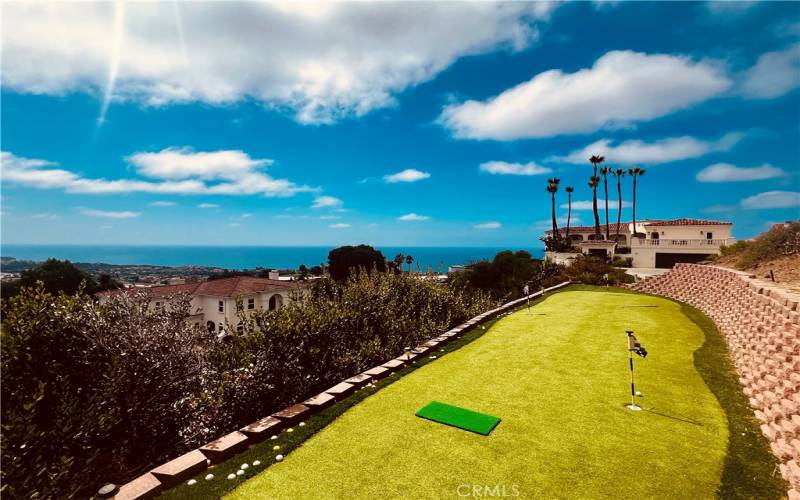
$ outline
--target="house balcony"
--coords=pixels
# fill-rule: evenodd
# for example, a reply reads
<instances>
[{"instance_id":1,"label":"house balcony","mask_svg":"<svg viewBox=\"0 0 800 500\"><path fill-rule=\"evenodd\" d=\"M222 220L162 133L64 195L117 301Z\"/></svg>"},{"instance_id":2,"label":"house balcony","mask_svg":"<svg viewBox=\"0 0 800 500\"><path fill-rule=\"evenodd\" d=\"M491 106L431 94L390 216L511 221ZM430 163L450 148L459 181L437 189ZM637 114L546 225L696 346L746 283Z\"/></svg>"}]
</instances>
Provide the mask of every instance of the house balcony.
<instances>
[{"instance_id":1,"label":"house balcony","mask_svg":"<svg viewBox=\"0 0 800 500\"><path fill-rule=\"evenodd\" d=\"M735 238L715 239L667 239L669 238L654 239L632 238L631 243L631 248L651 248L655 247L662 248L704 249L712 248L717 249L724 245L730 245L736 242Z\"/></svg>"}]
</instances>

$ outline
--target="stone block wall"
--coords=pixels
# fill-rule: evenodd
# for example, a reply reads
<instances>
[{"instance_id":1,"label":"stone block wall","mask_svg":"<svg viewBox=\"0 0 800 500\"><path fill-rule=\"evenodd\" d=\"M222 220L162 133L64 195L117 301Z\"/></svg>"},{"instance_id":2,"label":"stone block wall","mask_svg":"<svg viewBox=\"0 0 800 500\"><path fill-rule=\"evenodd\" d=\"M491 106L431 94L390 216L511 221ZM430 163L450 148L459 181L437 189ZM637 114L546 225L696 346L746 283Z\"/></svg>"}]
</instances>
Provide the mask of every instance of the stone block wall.
<instances>
[{"instance_id":1,"label":"stone block wall","mask_svg":"<svg viewBox=\"0 0 800 500\"><path fill-rule=\"evenodd\" d=\"M789 499L800 499L800 295L776 286L771 282L759 280L748 274L721 267L692 264L679 264L668 273L650 278L629 287L634 290L668 297L691 305L701 310L714 321L726 340L742 386L756 417L761 423L761 430L768 439L773 452L780 460L780 472L790 484Z\"/></svg>"}]
</instances>

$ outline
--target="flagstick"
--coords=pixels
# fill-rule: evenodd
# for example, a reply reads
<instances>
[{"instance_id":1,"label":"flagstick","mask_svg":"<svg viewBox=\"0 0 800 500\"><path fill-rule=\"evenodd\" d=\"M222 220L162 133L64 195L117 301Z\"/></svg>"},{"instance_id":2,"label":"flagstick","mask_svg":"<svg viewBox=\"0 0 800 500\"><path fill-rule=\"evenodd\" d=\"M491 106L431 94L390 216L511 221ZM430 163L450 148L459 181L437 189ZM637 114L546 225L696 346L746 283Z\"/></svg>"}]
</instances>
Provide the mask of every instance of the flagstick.
<instances>
[{"instance_id":1,"label":"flagstick","mask_svg":"<svg viewBox=\"0 0 800 500\"><path fill-rule=\"evenodd\" d=\"M631 404L625 406L629 409L633 411L640 411L642 408L636 405L635 396L634 373L633 356L633 352L630 346L630 339L629 342L629 362L631 385Z\"/></svg>"}]
</instances>

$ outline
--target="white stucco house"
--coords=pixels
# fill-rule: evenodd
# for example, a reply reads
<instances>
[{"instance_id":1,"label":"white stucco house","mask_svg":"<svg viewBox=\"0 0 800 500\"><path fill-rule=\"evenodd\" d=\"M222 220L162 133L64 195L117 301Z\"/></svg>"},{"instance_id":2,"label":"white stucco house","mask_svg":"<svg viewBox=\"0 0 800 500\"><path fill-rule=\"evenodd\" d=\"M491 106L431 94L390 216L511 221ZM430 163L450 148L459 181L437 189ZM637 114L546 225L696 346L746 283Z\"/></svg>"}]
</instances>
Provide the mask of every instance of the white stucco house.
<instances>
[{"instance_id":1,"label":"white stucco house","mask_svg":"<svg viewBox=\"0 0 800 500\"><path fill-rule=\"evenodd\" d=\"M605 224L601 224L601 237L596 239L594 226L579 226L570 228L569 236L573 243L583 254L613 257L631 258L633 268L671 268L677 263L692 263L704 260L711 255L719 255L721 246L734 244L736 240L732 236L732 222L683 218L671 220L651 220L637 221L635 232L631 221L620 225L619 239L616 238L616 223L610 224L610 239L605 239ZM577 254L546 252L546 258L556 262L568 264ZM562 237L566 237L566 228L558 228ZM545 235L550 236L553 230L547 230Z\"/></svg>"},{"instance_id":2,"label":"white stucco house","mask_svg":"<svg viewBox=\"0 0 800 500\"><path fill-rule=\"evenodd\" d=\"M191 324L204 327L211 333L223 334L227 333L226 328L237 329L241 326L236 307L237 299L241 299L245 313L262 309L273 310L278 309L293 300L298 300L308 291L304 283L244 276L199 282L139 288L136 291L146 293L150 300L149 307L154 309L163 308L171 298L181 294L189 295L191 302L191 313L186 320ZM123 293L132 291L128 289L100 293L99 297L102 302L115 293Z\"/></svg>"}]
</instances>

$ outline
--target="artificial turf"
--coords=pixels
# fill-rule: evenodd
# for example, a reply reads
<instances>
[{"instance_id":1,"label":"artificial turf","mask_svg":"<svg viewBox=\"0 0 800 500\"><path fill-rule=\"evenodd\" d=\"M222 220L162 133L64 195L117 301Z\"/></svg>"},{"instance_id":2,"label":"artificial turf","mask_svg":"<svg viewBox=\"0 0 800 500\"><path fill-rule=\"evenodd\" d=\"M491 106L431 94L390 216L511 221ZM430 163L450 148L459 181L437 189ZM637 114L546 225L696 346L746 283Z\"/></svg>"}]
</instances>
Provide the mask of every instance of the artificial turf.
<instances>
[{"instance_id":1,"label":"artificial turf","mask_svg":"<svg viewBox=\"0 0 800 500\"><path fill-rule=\"evenodd\" d=\"M500 419L497 417L436 401L434 401L417 411L416 416L447 425L488 436L495 427L500 423Z\"/></svg>"},{"instance_id":2,"label":"artificial turf","mask_svg":"<svg viewBox=\"0 0 800 500\"><path fill-rule=\"evenodd\" d=\"M430 498L500 494L532 498L692 498L737 497L780 498L786 484L763 472L773 463L738 391L721 339L707 340L714 332L689 318L691 311L677 303L656 297L609 291L567 291L552 296L528 311L523 310L497 321L489 332L465 347L419 369L360 402L287 456L286 460L253 477L231 493L230 498ZM489 408L504 421L488 438L445 426L434 426L414 416L416 409L437 398L468 408ZM651 353L637 365L637 387L645 396L638 401L645 411L633 413L624 407L628 396L628 371L625 330L631 329ZM731 437L729 427L743 435Z\"/></svg>"}]
</instances>

